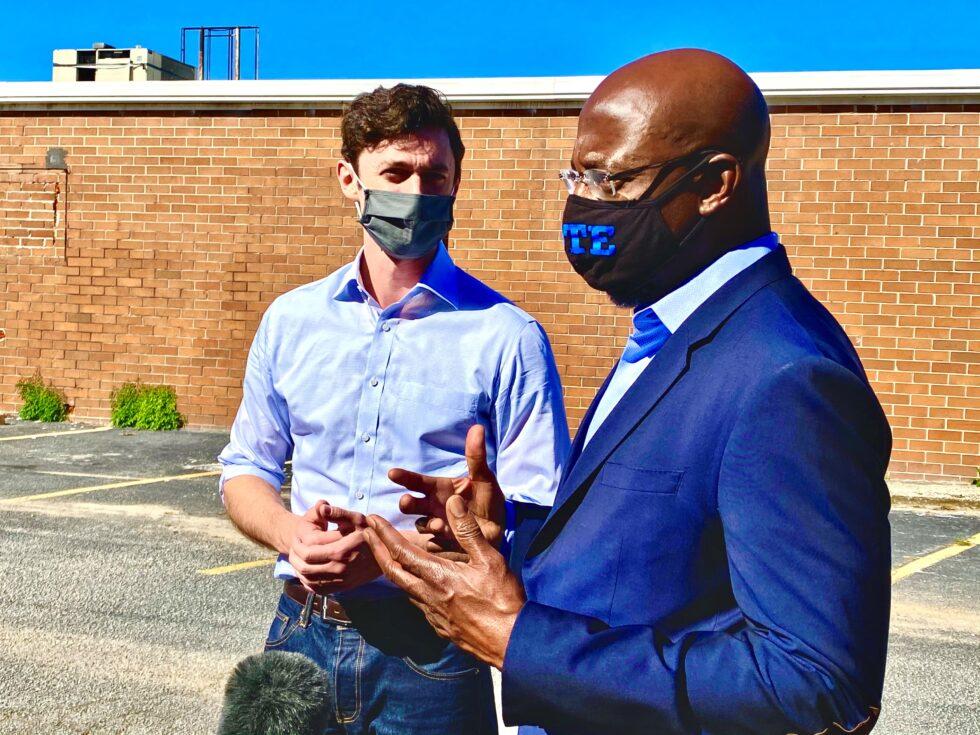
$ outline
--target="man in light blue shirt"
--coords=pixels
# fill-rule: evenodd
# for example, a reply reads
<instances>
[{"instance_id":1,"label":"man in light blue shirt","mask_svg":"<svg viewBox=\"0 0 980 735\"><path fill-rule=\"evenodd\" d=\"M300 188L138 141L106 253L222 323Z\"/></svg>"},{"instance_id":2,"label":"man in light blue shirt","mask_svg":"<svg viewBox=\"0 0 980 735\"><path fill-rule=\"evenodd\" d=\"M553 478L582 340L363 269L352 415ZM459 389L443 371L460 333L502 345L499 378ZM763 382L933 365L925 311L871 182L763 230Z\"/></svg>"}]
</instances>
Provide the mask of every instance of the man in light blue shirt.
<instances>
[{"instance_id":1,"label":"man in light blue shirt","mask_svg":"<svg viewBox=\"0 0 980 735\"><path fill-rule=\"evenodd\" d=\"M466 475L465 438L469 426L482 424L487 438L487 460L507 495L511 532L525 518L542 518L551 504L569 442L558 374L546 335L529 315L455 266L445 246L464 148L448 107L435 91L405 84L359 96L342 120L343 157L336 170L344 196L354 204L364 231L363 247L353 262L322 279L277 298L263 317L249 353L241 405L222 461L221 492L230 517L246 535L280 552L274 573L286 583L265 648L305 653L333 677L337 732L491 733L495 726L488 668L437 636L400 591L384 579L361 535L358 519L369 513L385 517L414 544L428 540L398 505L404 489L387 478L389 467L411 467L442 478ZM289 511L280 495L287 461L293 461Z\"/></svg>"}]
</instances>

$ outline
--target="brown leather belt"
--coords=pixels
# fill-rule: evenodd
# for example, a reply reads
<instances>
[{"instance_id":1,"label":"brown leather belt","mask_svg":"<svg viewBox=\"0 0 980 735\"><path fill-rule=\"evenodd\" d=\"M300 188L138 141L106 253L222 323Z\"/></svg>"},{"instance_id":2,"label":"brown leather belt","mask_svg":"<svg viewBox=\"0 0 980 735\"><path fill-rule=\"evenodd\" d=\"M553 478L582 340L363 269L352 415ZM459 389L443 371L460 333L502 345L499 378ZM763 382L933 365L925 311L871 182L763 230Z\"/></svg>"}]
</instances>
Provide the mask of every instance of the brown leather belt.
<instances>
[{"instance_id":1,"label":"brown leather belt","mask_svg":"<svg viewBox=\"0 0 980 735\"><path fill-rule=\"evenodd\" d=\"M314 594L311 606L307 612L306 607L309 602L309 592L298 582L286 581L284 585L284 593L303 607L305 616L314 615L328 621L347 625L351 625L352 621L341 603L329 595Z\"/></svg>"}]
</instances>

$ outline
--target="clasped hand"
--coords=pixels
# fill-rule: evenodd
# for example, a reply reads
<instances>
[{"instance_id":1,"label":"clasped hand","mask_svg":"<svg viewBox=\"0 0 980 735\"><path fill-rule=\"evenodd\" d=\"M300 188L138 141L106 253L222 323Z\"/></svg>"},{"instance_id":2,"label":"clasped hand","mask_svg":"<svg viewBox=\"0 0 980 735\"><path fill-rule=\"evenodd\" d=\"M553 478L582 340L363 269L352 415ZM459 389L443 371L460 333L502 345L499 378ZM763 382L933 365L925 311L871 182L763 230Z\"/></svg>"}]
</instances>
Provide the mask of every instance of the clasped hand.
<instances>
[{"instance_id":1,"label":"clasped hand","mask_svg":"<svg viewBox=\"0 0 980 735\"><path fill-rule=\"evenodd\" d=\"M405 493L398 504L403 513L420 516L415 526L420 535L410 540L384 519L344 509L320 501L302 516L288 556L303 585L311 591L323 594L353 588L382 574L404 590L438 633L491 665L501 668L512 629L525 600L523 588L507 567L506 561L497 549L503 539L505 511L502 491L487 463L483 426L475 425L469 430L466 440L467 477L439 478L400 469L390 470L388 478L422 497ZM329 530L329 523L337 524L337 530Z\"/></svg>"},{"instance_id":2,"label":"clasped hand","mask_svg":"<svg viewBox=\"0 0 980 735\"><path fill-rule=\"evenodd\" d=\"M468 434L466 444L467 476L456 478L436 478L401 469L394 469L389 472L390 479L422 497L405 494L400 500L399 507L405 514L421 516L416 523L417 533L404 533L412 543L448 558L466 558L446 522L445 504L449 497L459 494L470 502L484 535L496 546L502 541L504 525L504 501L495 477L487 465L483 428L475 425ZM366 517L361 513L341 508L320 500L299 519L289 547L288 559L303 586L309 591L326 594L352 589L376 578L382 573L364 539L363 530L368 527Z\"/></svg>"},{"instance_id":3,"label":"clasped hand","mask_svg":"<svg viewBox=\"0 0 980 735\"><path fill-rule=\"evenodd\" d=\"M364 539L363 530L368 527L364 514L333 506L321 499L301 517L289 549L288 560L297 574L298 579L308 591L324 594L355 588L377 577L382 573ZM328 529L331 522L337 525L335 530Z\"/></svg>"}]
</instances>

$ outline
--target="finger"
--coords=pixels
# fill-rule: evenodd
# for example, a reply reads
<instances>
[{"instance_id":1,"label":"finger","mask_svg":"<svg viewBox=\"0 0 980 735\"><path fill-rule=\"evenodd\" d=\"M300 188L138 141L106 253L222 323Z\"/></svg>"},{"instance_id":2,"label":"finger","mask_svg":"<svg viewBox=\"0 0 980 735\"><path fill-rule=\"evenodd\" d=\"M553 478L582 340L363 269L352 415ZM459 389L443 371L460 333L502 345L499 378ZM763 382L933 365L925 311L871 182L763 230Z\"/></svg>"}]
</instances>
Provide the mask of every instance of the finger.
<instances>
[{"instance_id":1,"label":"finger","mask_svg":"<svg viewBox=\"0 0 980 735\"><path fill-rule=\"evenodd\" d=\"M328 543L306 544L299 541L290 548L288 556L289 561L298 571L309 576L321 576L325 573L334 574L343 574L343 569L356 555L356 550L364 544L363 531L357 531L344 537L335 531L330 533L335 537ZM330 565L341 564L341 569Z\"/></svg>"},{"instance_id":2,"label":"finger","mask_svg":"<svg viewBox=\"0 0 980 735\"><path fill-rule=\"evenodd\" d=\"M445 520L441 518L431 518L427 526L427 532L438 535L447 533L449 531L449 527Z\"/></svg>"},{"instance_id":3,"label":"finger","mask_svg":"<svg viewBox=\"0 0 980 735\"><path fill-rule=\"evenodd\" d=\"M371 550L380 569L388 579L414 597L423 595L423 582L407 571L397 562L393 559L386 545L371 527L364 531L365 540Z\"/></svg>"},{"instance_id":4,"label":"finger","mask_svg":"<svg viewBox=\"0 0 980 735\"><path fill-rule=\"evenodd\" d=\"M343 537L342 533L336 530L328 531L324 525L318 520L307 522L305 518L299 529L296 536L303 543L312 545L317 544L329 544Z\"/></svg>"},{"instance_id":5,"label":"finger","mask_svg":"<svg viewBox=\"0 0 980 735\"><path fill-rule=\"evenodd\" d=\"M474 481L495 483L495 477L488 465L487 458L484 426L475 423L467 432L465 443L465 454L469 477Z\"/></svg>"},{"instance_id":6,"label":"finger","mask_svg":"<svg viewBox=\"0 0 980 735\"><path fill-rule=\"evenodd\" d=\"M313 563L301 557L292 554L287 558L290 564L298 575L308 580L342 576L346 570L347 565L339 562L333 561L321 563Z\"/></svg>"},{"instance_id":7,"label":"finger","mask_svg":"<svg viewBox=\"0 0 980 735\"><path fill-rule=\"evenodd\" d=\"M293 566L294 570L305 578L316 581L320 581L337 578L342 578L348 573L348 564L342 562L334 561L322 564L305 564L301 563Z\"/></svg>"},{"instance_id":8,"label":"finger","mask_svg":"<svg viewBox=\"0 0 980 735\"><path fill-rule=\"evenodd\" d=\"M326 501L321 499L316 501L302 516L305 520L315 522L319 521L322 506L329 504Z\"/></svg>"},{"instance_id":9,"label":"finger","mask_svg":"<svg viewBox=\"0 0 980 735\"><path fill-rule=\"evenodd\" d=\"M385 575L389 577L389 570L394 564L389 551L369 526L363 533L366 542L377 563Z\"/></svg>"},{"instance_id":10,"label":"finger","mask_svg":"<svg viewBox=\"0 0 980 735\"><path fill-rule=\"evenodd\" d=\"M412 515L429 516L439 511L438 504L432 502L429 496L420 498L406 493L399 498L399 508L402 513L406 515Z\"/></svg>"},{"instance_id":11,"label":"finger","mask_svg":"<svg viewBox=\"0 0 980 735\"><path fill-rule=\"evenodd\" d=\"M347 562L351 560L356 550L364 545L363 529L359 529L349 534L344 536L329 547L331 557L335 560L343 562Z\"/></svg>"},{"instance_id":12,"label":"finger","mask_svg":"<svg viewBox=\"0 0 980 735\"><path fill-rule=\"evenodd\" d=\"M415 520L415 528L420 534L443 535L448 531L448 526L444 520L440 518L435 518L424 516Z\"/></svg>"},{"instance_id":13,"label":"finger","mask_svg":"<svg viewBox=\"0 0 980 735\"><path fill-rule=\"evenodd\" d=\"M457 541L464 551L469 555L470 559L477 562L488 563L496 551L483 535L476 517L470 512L464 499L459 496L452 496L446 503L449 525Z\"/></svg>"},{"instance_id":14,"label":"finger","mask_svg":"<svg viewBox=\"0 0 980 735\"><path fill-rule=\"evenodd\" d=\"M346 535L357 529L364 528L367 526L364 514L328 504L319 506L320 516L321 520L336 523L340 531Z\"/></svg>"},{"instance_id":15,"label":"finger","mask_svg":"<svg viewBox=\"0 0 980 735\"><path fill-rule=\"evenodd\" d=\"M398 531L385 520L373 514L368 520L370 528L386 548L391 559L413 575L425 579L431 579L441 562L435 557L411 543Z\"/></svg>"},{"instance_id":16,"label":"finger","mask_svg":"<svg viewBox=\"0 0 980 735\"><path fill-rule=\"evenodd\" d=\"M328 543L309 544L301 542L294 545L291 550L290 557L294 556L302 562L309 565L320 565L338 561L346 562L351 552L363 543L362 531L356 531L347 535L340 535L338 531L328 532L334 536Z\"/></svg>"},{"instance_id":17,"label":"finger","mask_svg":"<svg viewBox=\"0 0 980 735\"><path fill-rule=\"evenodd\" d=\"M300 531L293 545L297 547L310 548L332 544L344 536L338 531L325 531L308 528Z\"/></svg>"},{"instance_id":18,"label":"finger","mask_svg":"<svg viewBox=\"0 0 980 735\"><path fill-rule=\"evenodd\" d=\"M447 524L442 520L438 518L422 517L415 521L415 529L421 535L442 536L448 529Z\"/></svg>"},{"instance_id":19,"label":"finger","mask_svg":"<svg viewBox=\"0 0 980 735\"><path fill-rule=\"evenodd\" d=\"M438 480L443 479L421 474L400 468L394 468L389 470L388 475L389 480L411 491L429 495L435 492L438 487Z\"/></svg>"}]
</instances>

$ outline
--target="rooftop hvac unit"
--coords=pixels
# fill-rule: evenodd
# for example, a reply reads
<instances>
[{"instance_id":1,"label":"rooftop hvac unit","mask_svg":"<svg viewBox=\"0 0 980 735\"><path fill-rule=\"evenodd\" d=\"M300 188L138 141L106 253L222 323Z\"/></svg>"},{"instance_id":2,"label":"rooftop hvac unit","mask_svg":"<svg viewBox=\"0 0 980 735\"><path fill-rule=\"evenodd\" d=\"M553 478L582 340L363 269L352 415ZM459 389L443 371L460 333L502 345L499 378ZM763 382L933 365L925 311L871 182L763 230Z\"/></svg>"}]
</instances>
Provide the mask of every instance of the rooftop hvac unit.
<instances>
[{"instance_id":1,"label":"rooftop hvac unit","mask_svg":"<svg viewBox=\"0 0 980 735\"><path fill-rule=\"evenodd\" d=\"M95 44L92 49L58 49L53 51L53 81L144 81L194 79L195 68L165 55L138 46L125 49L115 48L106 44Z\"/></svg>"}]
</instances>

